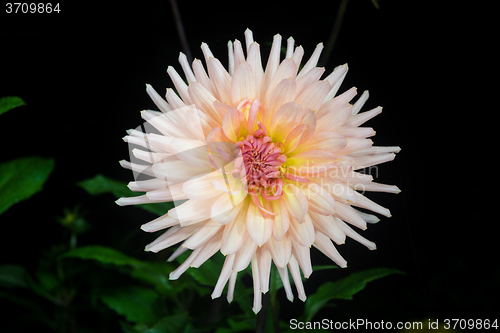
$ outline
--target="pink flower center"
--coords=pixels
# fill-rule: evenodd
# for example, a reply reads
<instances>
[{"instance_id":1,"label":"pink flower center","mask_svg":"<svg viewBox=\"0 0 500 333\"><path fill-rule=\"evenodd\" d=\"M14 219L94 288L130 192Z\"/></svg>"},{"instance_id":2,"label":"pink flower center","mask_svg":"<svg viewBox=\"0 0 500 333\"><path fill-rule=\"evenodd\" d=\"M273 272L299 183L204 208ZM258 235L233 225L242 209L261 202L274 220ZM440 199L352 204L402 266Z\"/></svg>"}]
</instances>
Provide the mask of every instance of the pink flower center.
<instances>
[{"instance_id":1,"label":"pink flower center","mask_svg":"<svg viewBox=\"0 0 500 333\"><path fill-rule=\"evenodd\" d=\"M244 166L248 189L248 193L256 197L260 194L265 200L275 200L280 198L283 193L283 170L282 165L286 162L287 158L283 153L281 143L274 143L268 135L267 130L261 122L257 120L258 129L253 133L235 144L241 149L241 158L236 163L232 174L240 173L240 169Z\"/></svg>"}]
</instances>

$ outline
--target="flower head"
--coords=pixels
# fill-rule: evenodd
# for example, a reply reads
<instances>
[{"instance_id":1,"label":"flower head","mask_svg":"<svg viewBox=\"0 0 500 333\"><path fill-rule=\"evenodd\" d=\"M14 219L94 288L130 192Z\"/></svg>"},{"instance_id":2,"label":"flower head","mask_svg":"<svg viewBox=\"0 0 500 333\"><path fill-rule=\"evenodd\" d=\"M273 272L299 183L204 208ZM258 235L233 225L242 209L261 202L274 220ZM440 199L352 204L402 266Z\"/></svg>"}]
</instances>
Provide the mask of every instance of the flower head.
<instances>
[{"instance_id":1,"label":"flower head","mask_svg":"<svg viewBox=\"0 0 500 333\"><path fill-rule=\"evenodd\" d=\"M212 297L219 297L229 280L228 301L232 300L237 274L251 264L254 288L254 312L259 312L261 305L261 295L269 290L269 277L272 261L276 265L289 299L294 300L287 271L292 275L301 301L306 299L300 272L306 277L311 275L310 246L314 246L341 267L346 267L346 263L333 244L343 244L347 236L374 250L375 244L356 233L351 226L366 230L366 224L380 221L377 217L352 207L359 207L389 217L389 210L368 199L361 192L368 191L399 192L398 187L374 183L372 176L356 171L394 159L400 147L373 147L369 138L376 133L371 127L358 127L381 112L381 107L358 113L368 98L367 90L353 105L349 103L357 93L355 87L336 95L348 69L347 65L340 66L322 80L325 68L315 67L323 47L320 43L302 69L298 71L304 52L301 46L296 47L292 38L288 39L285 59L280 61L281 36L275 35L265 71L262 66L259 44L253 41L252 31L246 30L246 56L240 41L228 42L229 64L227 71L205 43L201 46L209 74L199 59L190 64L181 52L179 60L188 85L171 66L167 71L178 93L168 88L165 101L147 84L147 92L161 112L143 111L142 116L158 133L146 133L141 130L131 130L124 140L147 149L133 149L132 153L141 163L121 162L138 174L148 175L150 179L131 182L129 188L147 193L141 196L118 199L117 204L122 205L175 201L176 206L164 215L142 226L143 230L151 232L167 228L164 234L147 246L146 250L156 252L181 242L169 261L188 250L193 250L188 259L170 274L170 279L176 279L190 267L198 267L220 250L226 257Z\"/></svg>"}]
</instances>

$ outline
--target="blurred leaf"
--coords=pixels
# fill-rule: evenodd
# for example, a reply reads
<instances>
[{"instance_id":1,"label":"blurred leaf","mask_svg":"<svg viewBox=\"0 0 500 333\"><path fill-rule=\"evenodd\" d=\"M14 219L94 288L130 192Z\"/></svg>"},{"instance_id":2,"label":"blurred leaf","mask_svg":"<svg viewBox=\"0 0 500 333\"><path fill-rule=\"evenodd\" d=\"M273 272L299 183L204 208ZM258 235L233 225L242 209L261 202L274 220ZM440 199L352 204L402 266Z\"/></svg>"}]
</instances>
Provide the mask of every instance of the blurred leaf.
<instances>
[{"instance_id":1,"label":"blurred leaf","mask_svg":"<svg viewBox=\"0 0 500 333\"><path fill-rule=\"evenodd\" d=\"M178 333L187 332L191 331L190 319L188 313L184 312L179 314L165 317L160 320L152 327L145 332L149 333Z\"/></svg>"},{"instance_id":2,"label":"blurred leaf","mask_svg":"<svg viewBox=\"0 0 500 333\"><path fill-rule=\"evenodd\" d=\"M0 165L0 193L3 193L0 197L0 214L7 210L11 206L20 201L25 200L41 190L43 185L54 168L54 159L38 157L25 157L5 162Z\"/></svg>"},{"instance_id":3,"label":"blurred leaf","mask_svg":"<svg viewBox=\"0 0 500 333\"><path fill-rule=\"evenodd\" d=\"M372 3L376 9L380 9L379 1L377 0L371 0Z\"/></svg>"},{"instance_id":4,"label":"blurred leaf","mask_svg":"<svg viewBox=\"0 0 500 333\"><path fill-rule=\"evenodd\" d=\"M24 105L26 105L24 101L20 98L16 96L7 96L9 97L4 97L0 98L0 115L14 108Z\"/></svg>"},{"instance_id":5,"label":"blurred leaf","mask_svg":"<svg viewBox=\"0 0 500 333\"><path fill-rule=\"evenodd\" d=\"M129 189L126 184L109 178L99 174L94 177L79 182L76 184L92 195L97 195L107 193L112 193L116 198L125 197L130 197L140 195L140 193L134 192ZM165 203L143 204L137 206L157 215L162 215L166 214L168 210L174 207L174 202L167 202Z\"/></svg>"},{"instance_id":6,"label":"blurred leaf","mask_svg":"<svg viewBox=\"0 0 500 333\"><path fill-rule=\"evenodd\" d=\"M18 265L9 264L0 266L0 286L9 288L14 287L18 287L27 288L28 286L26 279L28 275L28 273L24 267Z\"/></svg>"},{"instance_id":7,"label":"blurred leaf","mask_svg":"<svg viewBox=\"0 0 500 333\"><path fill-rule=\"evenodd\" d=\"M133 269L130 275L135 278L152 284L156 287L157 291L164 295L167 295L174 290L168 277L169 273L175 269L171 263L154 263L144 262L128 256L114 249L96 245L78 248L70 251L61 256L63 258L75 258L95 260L105 264L112 264L120 266L127 265L132 267Z\"/></svg>"},{"instance_id":8,"label":"blurred leaf","mask_svg":"<svg viewBox=\"0 0 500 333\"><path fill-rule=\"evenodd\" d=\"M114 249L96 245L94 246L89 246L77 248L66 253L62 255L62 258L75 257L73 258L89 259L96 260L100 262L118 265L133 265L139 262L137 259L128 256Z\"/></svg>"},{"instance_id":9,"label":"blurred leaf","mask_svg":"<svg viewBox=\"0 0 500 333\"><path fill-rule=\"evenodd\" d=\"M39 286L24 267L17 265L8 264L0 266L0 286L8 288L17 287L25 288L29 289L38 295L56 304L60 304L61 302L58 298L51 295L45 290L44 286Z\"/></svg>"},{"instance_id":10,"label":"blurred leaf","mask_svg":"<svg viewBox=\"0 0 500 333\"><path fill-rule=\"evenodd\" d=\"M251 330L255 330L255 326L249 323L248 321L244 320L240 320L236 321L230 318L228 318L228 323L230 327L229 329L227 328L222 327L216 330L216 333L228 333L246 331Z\"/></svg>"},{"instance_id":11,"label":"blurred leaf","mask_svg":"<svg viewBox=\"0 0 500 333\"><path fill-rule=\"evenodd\" d=\"M168 263L153 263L139 262L133 265L134 269L130 275L135 278L152 284L155 286L157 291L166 296L174 291L171 281L169 279L169 273L175 269L172 264ZM175 292L180 292L182 288L177 287Z\"/></svg>"},{"instance_id":12,"label":"blurred leaf","mask_svg":"<svg viewBox=\"0 0 500 333\"><path fill-rule=\"evenodd\" d=\"M383 268L376 268L354 273L348 276L335 282L327 282L320 286L317 291L306 300L304 312L305 321L310 321L319 310L331 299L340 299L351 300L353 295L365 288L368 282L393 274L405 274L397 269Z\"/></svg>"},{"instance_id":13,"label":"blurred leaf","mask_svg":"<svg viewBox=\"0 0 500 333\"><path fill-rule=\"evenodd\" d=\"M125 316L127 320L137 323L155 324L164 314L165 309L157 293L150 289L142 287L130 286L101 291L100 296L101 300L110 308L117 312L119 314Z\"/></svg>"}]
</instances>

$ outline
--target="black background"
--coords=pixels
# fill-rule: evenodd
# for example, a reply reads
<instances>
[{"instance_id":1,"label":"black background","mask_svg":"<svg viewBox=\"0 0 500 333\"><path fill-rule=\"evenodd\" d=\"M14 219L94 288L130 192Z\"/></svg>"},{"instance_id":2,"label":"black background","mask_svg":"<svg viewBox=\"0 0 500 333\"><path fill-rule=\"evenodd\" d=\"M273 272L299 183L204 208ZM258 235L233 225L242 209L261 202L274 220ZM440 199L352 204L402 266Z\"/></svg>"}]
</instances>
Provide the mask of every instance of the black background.
<instances>
[{"instance_id":1,"label":"black background","mask_svg":"<svg viewBox=\"0 0 500 333\"><path fill-rule=\"evenodd\" d=\"M393 267L406 272L406 276L392 276L372 283L352 301L339 301L336 307L321 312L317 317L338 320L365 318L376 320L408 320L428 318L497 319L500 273L497 267L497 251L490 239L498 219L489 218L483 201L489 194L481 189L492 175L480 173L486 164L477 148L478 135L473 121L478 118L476 109L464 106L469 94L463 87L474 85L466 76L470 71L468 51L477 53L468 41L463 23L477 18L456 3L446 8L415 1L381 1L378 11L370 1L352 0L349 4L332 57L324 64L328 74L337 65L349 63L349 72L339 92L356 85L359 94L369 88L370 97L363 110L383 105L383 113L367 123L376 130L375 145L399 145L402 149L393 162L379 165L377 182L396 184L402 191L399 195L376 193L367 195L391 210L392 215L360 233L377 243L377 251L369 251L352 240L337 248L348 262L348 269L314 273L304 287L311 294L320 283L371 267ZM142 254L142 248L153 238L137 229L154 216L134 208L116 206L112 195L93 199L74 184L99 173L124 182L132 180L132 173L119 167L118 160L128 159L128 147L122 140L126 130L142 123L139 110L156 108L145 93L145 82L160 92L173 86L165 71L170 64L182 73L176 57L181 49L168 0L158 4L135 2L114 6L99 4L60 4L60 14L6 14L0 9L0 96L21 96L28 105L0 116L1 161L31 155L55 157L56 168L42 191L28 201L15 205L2 215L0 261L35 267L38 253L61 239L62 228L54 219L62 214L62 208L79 204L86 209L93 231L79 240L79 245L104 244L117 247L135 256L151 260L152 254ZM319 1L275 3L205 2L195 3L180 0L179 6L193 58L203 59L199 45L205 41L223 64L227 63L226 43L230 39L244 40L244 30L250 27L261 47L265 64L273 35L279 32L285 41L291 35L305 50L304 61L309 57L317 43L327 41L337 12L338 1L323 2ZM297 299L287 310L290 318L296 318L302 311ZM314 250L313 264L325 264L329 261Z\"/></svg>"}]
</instances>

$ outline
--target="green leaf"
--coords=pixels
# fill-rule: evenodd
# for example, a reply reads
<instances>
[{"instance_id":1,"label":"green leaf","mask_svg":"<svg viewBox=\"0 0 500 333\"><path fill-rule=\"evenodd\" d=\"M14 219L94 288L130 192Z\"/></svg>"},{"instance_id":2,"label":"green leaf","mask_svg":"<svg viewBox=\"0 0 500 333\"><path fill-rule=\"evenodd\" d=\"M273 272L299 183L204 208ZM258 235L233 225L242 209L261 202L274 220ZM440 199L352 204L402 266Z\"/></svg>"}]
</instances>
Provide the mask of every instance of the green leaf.
<instances>
[{"instance_id":1,"label":"green leaf","mask_svg":"<svg viewBox=\"0 0 500 333\"><path fill-rule=\"evenodd\" d=\"M24 101L20 98L15 96L7 96L9 97L4 97L0 98L0 115L14 108L24 105L26 105Z\"/></svg>"},{"instance_id":2,"label":"green leaf","mask_svg":"<svg viewBox=\"0 0 500 333\"><path fill-rule=\"evenodd\" d=\"M101 300L110 308L117 312L119 314L125 316L127 320L137 323L154 324L165 314L164 306L161 301L158 294L152 290L147 288L135 286L129 286L101 291L100 296Z\"/></svg>"},{"instance_id":3,"label":"green leaf","mask_svg":"<svg viewBox=\"0 0 500 333\"><path fill-rule=\"evenodd\" d=\"M327 282L320 286L316 292L307 299L304 311L305 321L310 321L319 310L331 299L340 299L351 300L353 295L365 288L368 282L393 274L405 274L399 270L388 268L376 268L354 273L348 276L335 282Z\"/></svg>"},{"instance_id":4,"label":"green leaf","mask_svg":"<svg viewBox=\"0 0 500 333\"><path fill-rule=\"evenodd\" d=\"M79 182L76 184L92 195L98 195L106 193L112 193L116 198L125 197L130 197L140 195L140 193L134 192L129 189L126 184L112 179L99 174L94 177ZM168 202L166 203L159 203L136 205L156 215L162 215L175 206L173 202Z\"/></svg>"},{"instance_id":5,"label":"green leaf","mask_svg":"<svg viewBox=\"0 0 500 333\"><path fill-rule=\"evenodd\" d=\"M27 199L41 190L43 185L48 178L54 167L54 160L49 158L35 157L26 157L13 160L0 164L0 193L3 193L0 197L0 214L5 211L14 204Z\"/></svg>"},{"instance_id":6,"label":"green leaf","mask_svg":"<svg viewBox=\"0 0 500 333\"><path fill-rule=\"evenodd\" d=\"M28 277L28 273L24 267L18 265L9 264L0 266L0 286L9 288L14 287L18 287L27 288L28 286L26 279Z\"/></svg>"}]
</instances>

